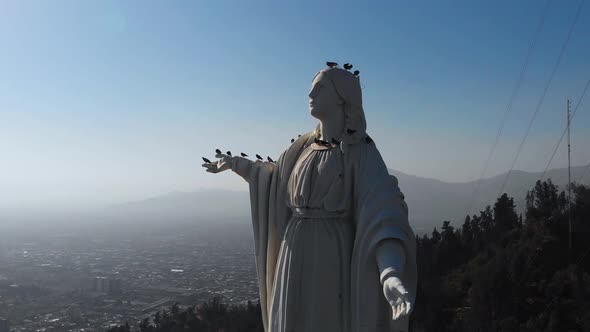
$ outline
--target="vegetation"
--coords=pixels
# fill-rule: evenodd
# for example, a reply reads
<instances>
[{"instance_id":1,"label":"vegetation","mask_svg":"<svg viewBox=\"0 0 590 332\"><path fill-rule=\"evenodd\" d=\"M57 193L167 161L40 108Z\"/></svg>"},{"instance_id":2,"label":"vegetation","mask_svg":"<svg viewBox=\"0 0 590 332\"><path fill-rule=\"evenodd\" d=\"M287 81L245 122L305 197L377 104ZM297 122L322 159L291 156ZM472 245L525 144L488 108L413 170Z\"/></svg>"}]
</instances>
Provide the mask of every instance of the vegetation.
<instances>
[{"instance_id":1,"label":"vegetation","mask_svg":"<svg viewBox=\"0 0 590 332\"><path fill-rule=\"evenodd\" d=\"M412 330L429 331L590 331L590 256L590 241L585 240L590 231L590 187L574 185L571 209L573 235L572 250L568 249L568 203L564 192L559 192L557 186L550 181L538 183L527 193L525 218L517 215L513 199L504 194L495 203L493 207L489 206L478 215L468 216L460 228L452 227L449 221L444 221L440 231L435 228L430 236L417 237L418 291L414 311L411 318ZM140 323L140 332L218 331L262 331L260 305L226 306L216 298L200 306L181 310L176 306ZM129 331L129 327L120 326L108 332Z\"/></svg>"},{"instance_id":2,"label":"vegetation","mask_svg":"<svg viewBox=\"0 0 590 332\"><path fill-rule=\"evenodd\" d=\"M590 242L584 239L590 232L590 187L574 185L572 201L573 247L568 251L568 209L566 196L551 181L537 182L534 188L527 193L525 220L517 216L513 200L505 194L498 199L493 207L488 207L478 215L467 217L460 229L453 228L448 221L444 221L440 232L435 228L430 238L426 236L417 239L418 252L419 286L412 322L415 327L420 327L427 331L590 331L590 290L589 259Z\"/></svg>"},{"instance_id":3,"label":"vegetation","mask_svg":"<svg viewBox=\"0 0 590 332\"><path fill-rule=\"evenodd\" d=\"M144 332L243 332L263 332L260 305L249 302L245 305L225 305L220 297L216 297L200 305L191 307L184 309L180 309L178 305L174 305L168 310L156 313L152 319L146 318L139 324L139 331ZM107 332L131 332L129 324L111 328Z\"/></svg>"}]
</instances>

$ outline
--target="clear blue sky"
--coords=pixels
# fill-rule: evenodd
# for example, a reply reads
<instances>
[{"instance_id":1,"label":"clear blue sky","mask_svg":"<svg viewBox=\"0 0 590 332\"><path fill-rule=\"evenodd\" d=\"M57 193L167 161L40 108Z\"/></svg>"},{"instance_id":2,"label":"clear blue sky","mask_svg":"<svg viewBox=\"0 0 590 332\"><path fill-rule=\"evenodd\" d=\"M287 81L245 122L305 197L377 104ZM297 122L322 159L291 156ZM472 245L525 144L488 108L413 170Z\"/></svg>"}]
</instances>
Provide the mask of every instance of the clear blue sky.
<instances>
[{"instance_id":1,"label":"clear blue sky","mask_svg":"<svg viewBox=\"0 0 590 332\"><path fill-rule=\"evenodd\" d=\"M368 127L389 167L404 172L453 182L477 179L540 18L544 1L386 1L349 4L322 2L240 1L2 1L0 9L0 208L67 208L71 206L93 206L148 197L178 190L218 187L246 191L246 184L234 174L207 175L201 168L201 156L213 157L215 147L277 157L297 134L311 130L316 123L307 110L307 95L312 77L328 60L353 63L361 72ZM516 168L537 171L543 169L565 121L564 109L566 98L577 100L590 73L590 4L586 4L552 85ZM514 107L487 176L506 171L561 47L579 1L553 1L522 90ZM582 104L573 126L573 164L578 165L589 163L590 99ZM553 167L564 166L562 148Z\"/></svg>"}]
</instances>

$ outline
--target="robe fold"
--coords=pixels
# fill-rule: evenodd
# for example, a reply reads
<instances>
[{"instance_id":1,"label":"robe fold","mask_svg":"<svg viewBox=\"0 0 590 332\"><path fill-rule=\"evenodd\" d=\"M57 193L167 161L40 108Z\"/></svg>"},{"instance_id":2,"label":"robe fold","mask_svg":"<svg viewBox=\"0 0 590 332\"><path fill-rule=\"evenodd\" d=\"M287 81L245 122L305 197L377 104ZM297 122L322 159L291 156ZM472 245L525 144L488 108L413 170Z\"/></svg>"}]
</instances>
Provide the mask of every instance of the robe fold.
<instances>
[{"instance_id":1,"label":"robe fold","mask_svg":"<svg viewBox=\"0 0 590 332\"><path fill-rule=\"evenodd\" d=\"M352 190L350 210L352 214L355 232L350 273L350 332L361 332L408 331L408 316L395 321L391 319L391 307L384 296L375 255L377 244L385 239L395 239L402 243L406 256L404 270L400 278L409 293L409 298L413 305L415 299L417 277L415 252L416 248L415 236L408 222L408 210L395 177L388 174L386 166L373 142L361 143L348 145L345 151L346 159L346 175L351 177ZM286 203L288 199L288 181L295 165L302 152L314 141L316 133L312 132L302 136L291 145L280 157L275 164L238 158L232 164L232 169L249 183L251 210L260 298L264 327L266 332L292 332L272 330L269 325L278 256L288 222L292 215L291 209Z\"/></svg>"}]
</instances>

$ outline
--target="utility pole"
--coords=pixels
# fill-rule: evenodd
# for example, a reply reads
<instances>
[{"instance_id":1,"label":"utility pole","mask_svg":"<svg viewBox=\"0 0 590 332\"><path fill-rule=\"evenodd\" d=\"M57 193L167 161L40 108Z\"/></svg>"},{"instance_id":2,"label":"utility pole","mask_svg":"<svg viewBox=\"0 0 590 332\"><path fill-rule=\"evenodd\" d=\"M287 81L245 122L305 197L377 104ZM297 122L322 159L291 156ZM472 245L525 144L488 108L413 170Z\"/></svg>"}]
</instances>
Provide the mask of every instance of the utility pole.
<instances>
[{"instance_id":1,"label":"utility pole","mask_svg":"<svg viewBox=\"0 0 590 332\"><path fill-rule=\"evenodd\" d=\"M568 248L571 255L572 249L572 231L571 208L571 154L570 133L570 129L571 107L570 101L568 98L567 103L567 134L568 156L568 223L569 227L568 236Z\"/></svg>"}]
</instances>

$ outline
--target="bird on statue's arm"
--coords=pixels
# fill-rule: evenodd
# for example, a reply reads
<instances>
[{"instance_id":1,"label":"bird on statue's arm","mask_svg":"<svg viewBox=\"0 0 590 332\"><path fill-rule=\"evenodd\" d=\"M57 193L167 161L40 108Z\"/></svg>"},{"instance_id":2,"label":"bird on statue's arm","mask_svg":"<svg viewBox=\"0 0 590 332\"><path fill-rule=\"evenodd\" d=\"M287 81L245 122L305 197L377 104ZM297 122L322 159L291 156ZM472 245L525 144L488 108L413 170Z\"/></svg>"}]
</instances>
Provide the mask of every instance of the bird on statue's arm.
<instances>
[{"instance_id":1,"label":"bird on statue's arm","mask_svg":"<svg viewBox=\"0 0 590 332\"><path fill-rule=\"evenodd\" d=\"M230 151L227 151L227 154L223 154L220 149L215 149L216 153L215 157L219 160L212 162L203 158L206 162L201 166L205 167L207 172L212 173L219 173L232 168L232 162L237 157L232 156Z\"/></svg>"},{"instance_id":2,"label":"bird on statue's arm","mask_svg":"<svg viewBox=\"0 0 590 332\"><path fill-rule=\"evenodd\" d=\"M241 153L241 157L239 156L233 156L229 150L224 155L219 149L215 149L216 154L215 156L219 160L213 161L206 158L202 159L206 162L201 166L207 169L205 170L210 173L219 173L230 169L242 177L247 181L249 180L249 176L250 170L252 166L257 164L261 164L260 160L253 161L246 158L248 155L244 153Z\"/></svg>"}]
</instances>

